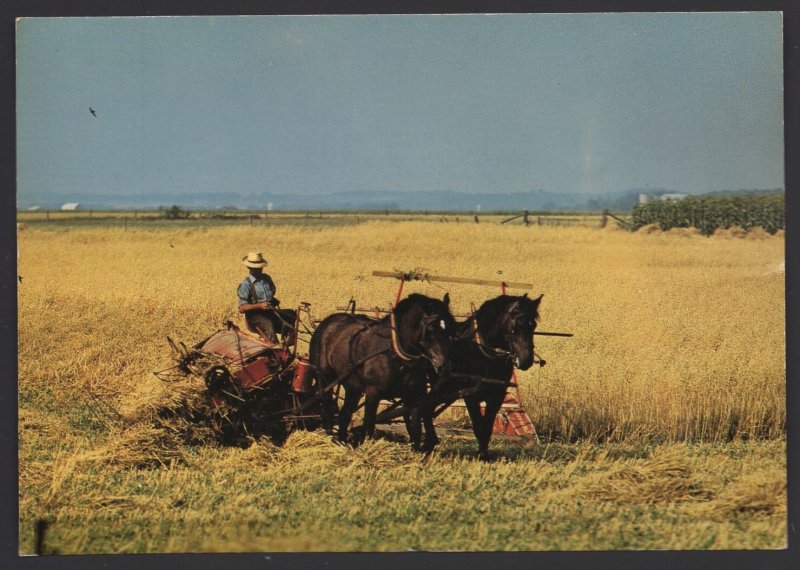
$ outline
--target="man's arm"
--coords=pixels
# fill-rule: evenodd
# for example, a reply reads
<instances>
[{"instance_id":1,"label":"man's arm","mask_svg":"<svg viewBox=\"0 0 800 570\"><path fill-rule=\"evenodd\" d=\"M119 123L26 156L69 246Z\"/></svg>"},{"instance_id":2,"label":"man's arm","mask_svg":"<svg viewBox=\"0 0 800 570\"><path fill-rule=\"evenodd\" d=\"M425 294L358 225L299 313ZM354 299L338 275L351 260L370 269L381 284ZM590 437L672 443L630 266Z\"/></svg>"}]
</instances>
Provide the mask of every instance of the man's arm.
<instances>
[{"instance_id":1,"label":"man's arm","mask_svg":"<svg viewBox=\"0 0 800 570\"><path fill-rule=\"evenodd\" d=\"M264 302L255 304L250 304L246 303L239 305L238 309L240 313L245 313L249 311L258 310L270 309L272 305L268 302Z\"/></svg>"}]
</instances>

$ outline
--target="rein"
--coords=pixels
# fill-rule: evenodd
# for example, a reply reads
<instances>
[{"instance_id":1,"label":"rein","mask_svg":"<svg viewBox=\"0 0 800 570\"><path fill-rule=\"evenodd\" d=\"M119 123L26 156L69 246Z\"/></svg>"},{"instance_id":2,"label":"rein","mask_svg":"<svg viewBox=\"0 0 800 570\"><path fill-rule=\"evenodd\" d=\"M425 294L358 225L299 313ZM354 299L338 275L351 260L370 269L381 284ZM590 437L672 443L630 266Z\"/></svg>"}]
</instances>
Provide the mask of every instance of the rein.
<instances>
[{"instance_id":1,"label":"rein","mask_svg":"<svg viewBox=\"0 0 800 570\"><path fill-rule=\"evenodd\" d=\"M298 414L321 400L322 396L330 392L350 375L358 368L368 361L382 354L389 352L389 349L380 349L360 359L355 363L344 373L323 387L319 392L299 406L276 412L267 415L266 417L273 417L282 416L289 412Z\"/></svg>"}]
</instances>

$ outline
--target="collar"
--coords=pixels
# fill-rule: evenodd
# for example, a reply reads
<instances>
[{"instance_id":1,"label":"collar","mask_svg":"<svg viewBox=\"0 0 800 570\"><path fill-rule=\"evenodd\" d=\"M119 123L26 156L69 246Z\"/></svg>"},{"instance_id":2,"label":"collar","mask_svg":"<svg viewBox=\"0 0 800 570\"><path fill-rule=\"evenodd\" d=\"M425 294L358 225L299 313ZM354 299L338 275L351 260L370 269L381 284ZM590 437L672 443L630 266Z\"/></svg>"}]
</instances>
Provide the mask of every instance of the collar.
<instances>
[{"instance_id":1,"label":"collar","mask_svg":"<svg viewBox=\"0 0 800 570\"><path fill-rule=\"evenodd\" d=\"M395 354L401 359L405 361L411 361L419 357L421 355L414 356L407 354L402 350L397 333L396 320L394 310L390 314L390 332L391 346Z\"/></svg>"},{"instance_id":2,"label":"collar","mask_svg":"<svg viewBox=\"0 0 800 570\"><path fill-rule=\"evenodd\" d=\"M258 277L253 276L253 275L249 273L246 277L246 279L253 283L257 281L265 278L267 276L263 273L259 274Z\"/></svg>"}]
</instances>

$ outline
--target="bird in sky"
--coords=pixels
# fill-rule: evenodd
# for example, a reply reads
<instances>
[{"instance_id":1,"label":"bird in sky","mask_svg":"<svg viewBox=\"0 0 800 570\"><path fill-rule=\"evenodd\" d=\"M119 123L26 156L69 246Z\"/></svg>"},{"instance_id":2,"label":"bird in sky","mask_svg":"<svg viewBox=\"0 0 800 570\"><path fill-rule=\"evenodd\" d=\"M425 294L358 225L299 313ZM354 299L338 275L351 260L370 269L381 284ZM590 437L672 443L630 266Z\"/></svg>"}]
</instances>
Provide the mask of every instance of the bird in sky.
<instances>
[{"instance_id":1,"label":"bird in sky","mask_svg":"<svg viewBox=\"0 0 800 570\"><path fill-rule=\"evenodd\" d=\"M90 113L96 118L97 116L95 110L91 107L89 107Z\"/></svg>"}]
</instances>

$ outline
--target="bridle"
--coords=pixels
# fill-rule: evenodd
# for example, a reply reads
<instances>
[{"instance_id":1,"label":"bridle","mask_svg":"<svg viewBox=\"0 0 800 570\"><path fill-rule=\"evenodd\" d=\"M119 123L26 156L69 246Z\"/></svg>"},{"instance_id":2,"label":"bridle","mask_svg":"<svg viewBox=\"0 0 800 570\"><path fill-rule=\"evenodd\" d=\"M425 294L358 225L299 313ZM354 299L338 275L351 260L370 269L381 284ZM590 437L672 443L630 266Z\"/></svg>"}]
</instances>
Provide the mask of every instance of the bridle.
<instances>
[{"instance_id":1,"label":"bridle","mask_svg":"<svg viewBox=\"0 0 800 570\"><path fill-rule=\"evenodd\" d=\"M490 346L482 339L479 328L478 319L473 312L472 320L473 324L474 341L477 345L484 356L488 358L497 359L501 358L510 359L517 356L511 351ZM510 337L510 333L507 333L506 337Z\"/></svg>"},{"instance_id":2,"label":"bridle","mask_svg":"<svg viewBox=\"0 0 800 570\"><path fill-rule=\"evenodd\" d=\"M509 326L510 317L506 314L505 319L506 331L504 335L508 346L512 348L512 350L508 350L490 346L484 341L480 333L478 320L474 304L471 308L474 340L482 354L488 358L495 359L519 359L519 357L513 350L513 346L512 338L514 328ZM532 343L531 350L533 354L534 362L536 362L536 354Z\"/></svg>"}]
</instances>

